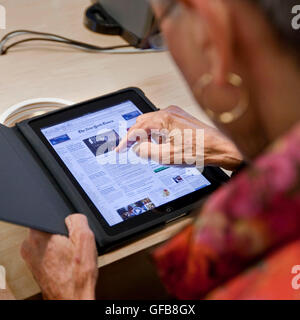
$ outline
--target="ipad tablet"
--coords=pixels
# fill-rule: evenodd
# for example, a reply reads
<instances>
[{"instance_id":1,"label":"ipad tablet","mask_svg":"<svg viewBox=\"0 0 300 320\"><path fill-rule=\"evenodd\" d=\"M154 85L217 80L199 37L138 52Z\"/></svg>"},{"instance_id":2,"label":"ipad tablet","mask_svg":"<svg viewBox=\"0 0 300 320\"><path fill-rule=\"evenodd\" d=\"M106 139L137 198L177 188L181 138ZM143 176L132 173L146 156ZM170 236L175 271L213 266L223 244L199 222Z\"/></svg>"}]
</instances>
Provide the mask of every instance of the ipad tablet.
<instances>
[{"instance_id":1,"label":"ipad tablet","mask_svg":"<svg viewBox=\"0 0 300 320\"><path fill-rule=\"evenodd\" d=\"M202 172L192 167L185 167L165 166L153 161L141 161L130 148L127 152L116 155L114 148L134 123L139 115L157 110L139 89L130 88L70 107L27 121L27 135L32 140L33 135L28 135L28 127L34 134L37 141L43 145L51 157L63 171L82 199L88 206L97 220L105 234L116 239L121 239L123 234L127 236L150 227L169 221L187 212L195 206L198 201L212 192L229 178L219 168L207 168Z\"/></svg>"}]
</instances>

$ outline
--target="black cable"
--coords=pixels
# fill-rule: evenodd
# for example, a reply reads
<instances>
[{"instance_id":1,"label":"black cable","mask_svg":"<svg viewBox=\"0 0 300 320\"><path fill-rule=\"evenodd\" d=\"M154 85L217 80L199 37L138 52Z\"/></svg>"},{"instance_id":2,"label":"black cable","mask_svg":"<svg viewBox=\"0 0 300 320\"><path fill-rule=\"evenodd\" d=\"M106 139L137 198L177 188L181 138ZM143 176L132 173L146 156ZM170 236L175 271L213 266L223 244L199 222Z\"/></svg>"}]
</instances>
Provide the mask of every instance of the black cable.
<instances>
[{"instance_id":1,"label":"black cable","mask_svg":"<svg viewBox=\"0 0 300 320\"><path fill-rule=\"evenodd\" d=\"M18 33L24 33L38 35L48 36L57 37L67 41L74 41L74 40L66 38L66 37L61 36L51 33L49 33L34 31L23 29L19 29L21 30L16 30L11 32L7 34L2 38L0 42L4 41L12 35Z\"/></svg>"},{"instance_id":2,"label":"black cable","mask_svg":"<svg viewBox=\"0 0 300 320\"><path fill-rule=\"evenodd\" d=\"M0 44L1 45L0 50L0 55L6 54L9 49L21 43L33 41L48 41L52 42L63 43L69 45L80 47L80 48L95 51L102 51L118 49L131 47L131 45L121 45L105 47L102 47L74 40L54 34L27 30L17 30L7 34L1 39ZM41 35L46 38L31 38L25 39L15 42L7 47L2 46L13 37L19 35L20 32L20 35L27 34ZM56 39L47 38L48 37L58 38Z\"/></svg>"},{"instance_id":3,"label":"black cable","mask_svg":"<svg viewBox=\"0 0 300 320\"><path fill-rule=\"evenodd\" d=\"M16 30L7 34L2 38L0 42L2 42L4 41L12 35L15 34L17 35L18 33L29 34L40 35L48 37L54 37L59 38L65 41L65 42L69 42L75 44L75 43L79 45L79 46L83 46L91 48L93 48L96 50L109 50L113 49L126 47L130 47L130 45L122 45L106 47L102 47L82 42L68 38L58 35L51 33L38 32L36 31L24 30L20 29L22 30Z\"/></svg>"},{"instance_id":4,"label":"black cable","mask_svg":"<svg viewBox=\"0 0 300 320\"><path fill-rule=\"evenodd\" d=\"M22 43L34 41L43 41L61 43L63 44L77 46L83 49L95 51L111 50L120 48L124 48L131 47L128 45L118 46L103 48L102 49L96 48L93 46L87 46L79 44L75 42L67 42L55 39L37 38L28 38L30 39L25 39L15 42L12 44L4 48L0 53L0 55L2 55L6 54L8 50L17 45Z\"/></svg>"}]
</instances>

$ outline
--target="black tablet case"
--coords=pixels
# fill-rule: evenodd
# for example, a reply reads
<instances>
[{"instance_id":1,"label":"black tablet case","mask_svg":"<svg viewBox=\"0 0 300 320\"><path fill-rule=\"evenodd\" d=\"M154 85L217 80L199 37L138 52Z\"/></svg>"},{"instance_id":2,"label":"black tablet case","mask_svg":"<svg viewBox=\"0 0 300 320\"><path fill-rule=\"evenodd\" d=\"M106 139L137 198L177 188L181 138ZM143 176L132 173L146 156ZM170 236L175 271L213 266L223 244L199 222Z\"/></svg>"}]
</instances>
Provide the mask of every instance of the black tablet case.
<instances>
[{"instance_id":1,"label":"black tablet case","mask_svg":"<svg viewBox=\"0 0 300 320\"><path fill-rule=\"evenodd\" d=\"M37 156L32 147L24 137L20 131L19 127L10 128L0 125L0 146L1 150L0 163L0 220L55 234L67 235L67 231L64 220L68 215L78 212L83 212L88 218L90 226L94 232L99 246L104 246L105 236L97 220L89 208L87 203L83 200L77 191L72 193L74 187L59 165L55 164L47 150L40 150L41 153ZM51 165L55 173L55 177L46 167L38 156L44 157ZM57 182L57 178L63 182L61 186ZM74 202L69 199L73 198Z\"/></svg>"},{"instance_id":2,"label":"black tablet case","mask_svg":"<svg viewBox=\"0 0 300 320\"><path fill-rule=\"evenodd\" d=\"M107 248L131 237L153 227L153 222L148 222L117 235L108 235L102 228L98 220L89 206L67 175L40 139L28 124L32 119L21 122L11 129L0 124L0 220L51 233L67 235L67 231L64 220L69 215L73 213L83 213L87 216L89 224L95 235L99 251L103 248ZM173 212L155 220L155 225L171 220L183 213L192 209L195 203L183 209ZM158 110L145 96L143 92L136 88L129 88L101 97L104 98L130 90L141 96L153 110ZM221 169L219 172L220 180L226 181L226 175L222 176ZM70 108L79 106L88 102L83 102ZM99 98L88 101L89 102L99 99Z\"/></svg>"},{"instance_id":3,"label":"black tablet case","mask_svg":"<svg viewBox=\"0 0 300 320\"><path fill-rule=\"evenodd\" d=\"M51 178L51 176L41 164L38 158L32 151L16 127L10 129L0 124L0 148L1 152L0 157L0 219L9 222L15 223L53 233L66 233L66 228L61 217L65 217L73 211L72 205L63 197L57 186Z\"/></svg>"},{"instance_id":4,"label":"black tablet case","mask_svg":"<svg viewBox=\"0 0 300 320\"><path fill-rule=\"evenodd\" d=\"M67 231L64 220L69 215L73 213L83 213L87 216L90 226L94 233L99 248L103 248L116 243L133 235L152 227L152 223L148 223L117 235L111 236L105 233L91 209L64 171L28 124L32 119L21 122L11 129L0 124L0 146L1 150L0 163L0 220L51 233L67 235ZM105 98L131 90L143 98L153 110L158 110L146 97L139 88L128 88L100 97ZM96 98L67 108L71 108L100 99ZM179 213L173 212L169 218L175 217ZM165 221L168 217L164 217L161 222Z\"/></svg>"}]
</instances>

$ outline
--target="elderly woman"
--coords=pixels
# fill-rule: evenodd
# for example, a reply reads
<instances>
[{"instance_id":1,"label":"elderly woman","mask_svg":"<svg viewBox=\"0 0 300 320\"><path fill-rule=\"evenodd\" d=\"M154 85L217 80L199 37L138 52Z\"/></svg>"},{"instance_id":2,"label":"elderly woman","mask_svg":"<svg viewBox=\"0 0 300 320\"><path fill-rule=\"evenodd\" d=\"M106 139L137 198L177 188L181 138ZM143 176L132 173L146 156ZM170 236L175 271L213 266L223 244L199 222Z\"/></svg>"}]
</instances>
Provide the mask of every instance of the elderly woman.
<instances>
[{"instance_id":1,"label":"elderly woman","mask_svg":"<svg viewBox=\"0 0 300 320\"><path fill-rule=\"evenodd\" d=\"M211 196L199 213L195 222L153 253L154 264L161 281L171 296L183 299L296 299L300 298L295 265L300 265L300 141L300 70L299 66L300 32L292 28L297 26L297 11L292 10L298 1L282 0L154 0L153 5L172 54L199 104L216 125L220 132L206 126L177 107L170 107L163 111L140 117L128 134L128 139L134 137L135 129L191 129L205 128L205 164L219 166L235 171L241 164L243 158L247 167L236 174L232 181ZM66 219L71 238L47 235L33 231L23 245L22 253L47 298L93 298L97 276L95 243L84 216L75 215ZM149 142L140 142L135 149L140 156L149 156ZM163 162L163 148L158 147L153 149ZM172 151L175 156L179 146L172 145ZM127 143L122 141L119 150Z\"/></svg>"}]
</instances>

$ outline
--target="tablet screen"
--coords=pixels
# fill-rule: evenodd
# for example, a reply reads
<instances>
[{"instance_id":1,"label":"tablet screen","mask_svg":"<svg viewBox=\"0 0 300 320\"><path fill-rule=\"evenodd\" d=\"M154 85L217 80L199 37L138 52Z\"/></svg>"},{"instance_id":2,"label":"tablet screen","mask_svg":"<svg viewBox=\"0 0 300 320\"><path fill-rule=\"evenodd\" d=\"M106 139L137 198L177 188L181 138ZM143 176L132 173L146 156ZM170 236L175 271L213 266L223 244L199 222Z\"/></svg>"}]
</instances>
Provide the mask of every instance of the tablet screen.
<instances>
[{"instance_id":1,"label":"tablet screen","mask_svg":"<svg viewBox=\"0 0 300 320\"><path fill-rule=\"evenodd\" d=\"M143 113L133 102L128 100L117 105L98 111L89 113L61 123L41 128L41 132L48 142L101 214L109 226L114 226L134 217L141 215L148 211L206 187L212 184L195 168L186 168L161 165L157 162L141 160L131 148L125 152L117 154L114 150L128 129L136 122L136 118Z\"/></svg>"}]
</instances>

